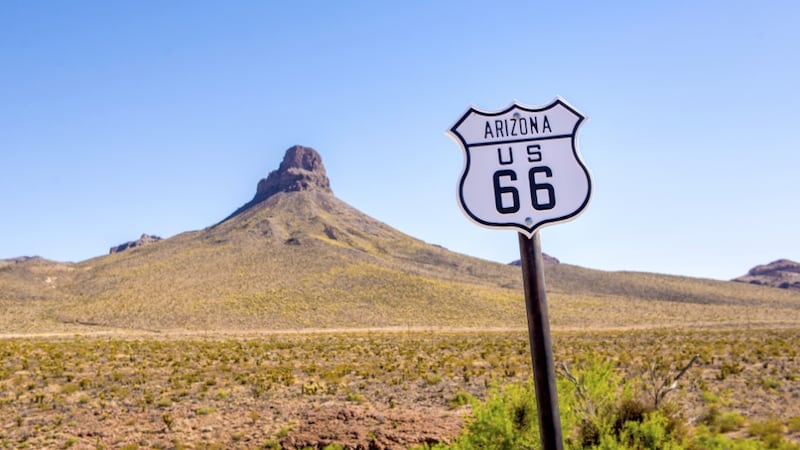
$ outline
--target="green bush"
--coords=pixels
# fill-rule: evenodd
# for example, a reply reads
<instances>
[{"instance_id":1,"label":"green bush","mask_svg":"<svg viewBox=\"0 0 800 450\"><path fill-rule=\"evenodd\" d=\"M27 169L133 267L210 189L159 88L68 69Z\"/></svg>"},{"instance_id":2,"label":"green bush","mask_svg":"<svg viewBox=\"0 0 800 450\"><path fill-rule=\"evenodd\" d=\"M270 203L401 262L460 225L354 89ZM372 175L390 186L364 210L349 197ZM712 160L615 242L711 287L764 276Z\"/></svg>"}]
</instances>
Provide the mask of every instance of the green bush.
<instances>
[{"instance_id":1,"label":"green bush","mask_svg":"<svg viewBox=\"0 0 800 450\"><path fill-rule=\"evenodd\" d=\"M572 374L564 367L564 377L558 382L563 433L568 446L576 448L588 448L600 444L602 437L613 434L621 429L617 415L620 405L631 406L633 401L630 389L622 389L622 378L614 371L611 363L596 357L590 357L576 365L576 374Z\"/></svg>"},{"instance_id":2,"label":"green bush","mask_svg":"<svg viewBox=\"0 0 800 450\"><path fill-rule=\"evenodd\" d=\"M745 418L738 413L734 412L730 412L722 415L719 419L719 431L722 433L726 433L734 431L741 429L745 422Z\"/></svg>"},{"instance_id":3,"label":"green bush","mask_svg":"<svg viewBox=\"0 0 800 450\"><path fill-rule=\"evenodd\" d=\"M491 389L488 399L483 403L473 402L473 418L467 423L466 431L453 446L452 450L531 450L539 448L539 436L537 410L532 382L522 384L511 384L501 388L496 386Z\"/></svg>"},{"instance_id":4,"label":"green bush","mask_svg":"<svg viewBox=\"0 0 800 450\"><path fill-rule=\"evenodd\" d=\"M329 444L324 447L323 450L344 450L344 448L342 445L336 444Z\"/></svg>"},{"instance_id":5,"label":"green bush","mask_svg":"<svg viewBox=\"0 0 800 450\"><path fill-rule=\"evenodd\" d=\"M793 417L788 420L787 427L789 432L794 433L800 432L800 416L797 416Z\"/></svg>"},{"instance_id":6,"label":"green bush","mask_svg":"<svg viewBox=\"0 0 800 450\"><path fill-rule=\"evenodd\" d=\"M638 400L637 396L615 371L611 362L595 358L590 358L577 365L575 375L565 371L565 377L558 380L562 429L566 449L600 449L604 450L645 449L672 450L684 449L685 434L674 411L664 408L655 412L646 402ZM531 450L540 448L538 421L533 385L531 381L492 388L485 402L473 401L473 412L458 440L453 445L422 446L419 450Z\"/></svg>"},{"instance_id":7,"label":"green bush","mask_svg":"<svg viewBox=\"0 0 800 450\"><path fill-rule=\"evenodd\" d=\"M755 441L739 439L735 440L729 438L723 435L718 434L714 434L705 426L701 426L696 430L696 434L687 450L760 450L764 448L761 444Z\"/></svg>"},{"instance_id":8,"label":"green bush","mask_svg":"<svg viewBox=\"0 0 800 450\"><path fill-rule=\"evenodd\" d=\"M671 419L658 411L646 414L640 421L629 420L624 422L618 441L624 445L620 448L663 450L684 449L679 437L669 431Z\"/></svg>"},{"instance_id":9,"label":"green bush","mask_svg":"<svg viewBox=\"0 0 800 450\"><path fill-rule=\"evenodd\" d=\"M752 423L747 431L753 436L756 437L766 444L767 448L782 448L784 427L780 421L776 419L770 419L763 422Z\"/></svg>"}]
</instances>

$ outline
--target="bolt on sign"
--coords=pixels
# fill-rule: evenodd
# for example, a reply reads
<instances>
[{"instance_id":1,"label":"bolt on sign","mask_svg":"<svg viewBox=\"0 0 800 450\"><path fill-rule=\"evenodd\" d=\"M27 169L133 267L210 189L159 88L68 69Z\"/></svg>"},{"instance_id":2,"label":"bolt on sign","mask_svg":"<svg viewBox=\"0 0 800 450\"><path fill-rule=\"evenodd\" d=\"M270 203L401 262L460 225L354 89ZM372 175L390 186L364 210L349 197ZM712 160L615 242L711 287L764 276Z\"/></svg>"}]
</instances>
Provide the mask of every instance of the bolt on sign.
<instances>
[{"instance_id":1,"label":"bolt on sign","mask_svg":"<svg viewBox=\"0 0 800 450\"><path fill-rule=\"evenodd\" d=\"M585 117L562 99L558 98L549 105L542 107L530 107L514 102L508 107L498 112L485 112L471 106L448 132L460 144L464 152L465 162L459 185L459 204L469 218L480 225L492 228L514 228L530 238L541 226L572 220L585 208L591 195L591 177L579 154L576 143L577 130Z\"/></svg>"}]
</instances>

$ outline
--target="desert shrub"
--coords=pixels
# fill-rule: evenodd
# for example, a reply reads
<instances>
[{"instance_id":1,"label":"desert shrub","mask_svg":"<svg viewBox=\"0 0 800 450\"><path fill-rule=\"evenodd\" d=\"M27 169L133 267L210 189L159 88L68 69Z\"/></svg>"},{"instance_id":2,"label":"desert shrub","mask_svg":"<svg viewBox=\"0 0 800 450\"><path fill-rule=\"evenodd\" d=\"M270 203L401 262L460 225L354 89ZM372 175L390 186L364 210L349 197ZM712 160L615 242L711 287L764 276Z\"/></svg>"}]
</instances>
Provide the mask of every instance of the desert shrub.
<instances>
[{"instance_id":1,"label":"desert shrub","mask_svg":"<svg viewBox=\"0 0 800 450\"><path fill-rule=\"evenodd\" d=\"M453 450L531 450L539 448L539 436L537 412L532 382L510 384L503 387L494 386L491 390L486 401L482 403L477 401L473 401L473 417L467 424L465 431L456 443L452 446Z\"/></svg>"},{"instance_id":2,"label":"desert shrub","mask_svg":"<svg viewBox=\"0 0 800 450\"><path fill-rule=\"evenodd\" d=\"M645 414L640 420L629 420L624 422L618 438L624 449L654 449L662 450L683 449L684 447L680 441L680 438L670 431L670 426L671 418L659 411L654 411Z\"/></svg>"},{"instance_id":3,"label":"desert shrub","mask_svg":"<svg viewBox=\"0 0 800 450\"><path fill-rule=\"evenodd\" d=\"M698 423L704 426L709 431L716 433L727 433L739 430L744 426L745 419L741 414L734 412L721 413L719 409L716 405L711 405L699 418Z\"/></svg>"},{"instance_id":4,"label":"desert shrub","mask_svg":"<svg viewBox=\"0 0 800 450\"><path fill-rule=\"evenodd\" d=\"M661 402L657 408L652 399L652 386L642 379L632 378L623 380L616 372L612 363L592 356L578 365L578 375L574 376L567 372L565 376L573 386L562 389L565 394L562 401L568 409L574 409L577 413L578 422L571 424L569 420L562 420L567 430L571 431L566 443L569 448L628 449L680 449L687 435L680 412L671 403Z\"/></svg>"},{"instance_id":5,"label":"desert shrub","mask_svg":"<svg viewBox=\"0 0 800 450\"><path fill-rule=\"evenodd\" d=\"M778 389L781 385L781 384L780 380L774 378L768 377L767 378L763 378L760 382L761 386L766 389Z\"/></svg>"},{"instance_id":6,"label":"desert shrub","mask_svg":"<svg viewBox=\"0 0 800 450\"><path fill-rule=\"evenodd\" d=\"M466 392L460 390L454 395L448 403L450 407L454 409L470 404L470 402L474 401L474 397L470 394Z\"/></svg>"},{"instance_id":7,"label":"desert shrub","mask_svg":"<svg viewBox=\"0 0 800 450\"><path fill-rule=\"evenodd\" d=\"M782 445L784 440L783 436L784 428L783 424L777 419L770 419L765 421L752 423L749 427L748 431L750 435L756 437L765 444L766 448L785 448Z\"/></svg>"},{"instance_id":8,"label":"desert shrub","mask_svg":"<svg viewBox=\"0 0 800 450\"><path fill-rule=\"evenodd\" d=\"M701 426L696 430L696 434L691 443L686 450L759 450L763 449L763 445L756 441L752 440L737 439L735 440L720 434L716 434L712 432L705 426Z\"/></svg>"},{"instance_id":9,"label":"desert shrub","mask_svg":"<svg viewBox=\"0 0 800 450\"><path fill-rule=\"evenodd\" d=\"M566 449L601 449L605 450L646 449L684 449L685 434L676 411L666 408L656 410L636 392L615 372L612 362L592 357L576 365L576 375L566 371L558 383L560 400L559 406ZM537 410L532 381L492 387L485 402L473 401L473 411L459 439L451 446L439 445L432 447L425 446L420 449L441 450L520 450L540 448Z\"/></svg>"},{"instance_id":10,"label":"desert shrub","mask_svg":"<svg viewBox=\"0 0 800 450\"><path fill-rule=\"evenodd\" d=\"M744 418L741 414L734 412L730 412L721 415L718 422L719 428L719 432L726 433L738 430L742 428L745 422Z\"/></svg>"},{"instance_id":11,"label":"desert shrub","mask_svg":"<svg viewBox=\"0 0 800 450\"><path fill-rule=\"evenodd\" d=\"M562 378L559 383L559 388L562 406L562 421L566 442L570 447L589 448L601 444L607 436L618 436L627 420L641 420L648 410L643 403L635 399L629 384L625 384L610 362L594 355L576 363L574 376L566 366L562 366Z\"/></svg>"},{"instance_id":12,"label":"desert shrub","mask_svg":"<svg viewBox=\"0 0 800 450\"><path fill-rule=\"evenodd\" d=\"M787 428L789 432L794 433L800 432L800 416L796 416L789 419L787 424Z\"/></svg>"},{"instance_id":13,"label":"desert shrub","mask_svg":"<svg viewBox=\"0 0 800 450\"><path fill-rule=\"evenodd\" d=\"M265 441L262 447L262 449L267 450L280 450L282 449L281 445L279 441L275 439L270 439L266 441Z\"/></svg>"},{"instance_id":14,"label":"desert shrub","mask_svg":"<svg viewBox=\"0 0 800 450\"><path fill-rule=\"evenodd\" d=\"M722 381L726 379L732 375L738 375L743 371L743 367L739 363L738 361L726 361L721 364L719 372L716 376L717 380Z\"/></svg>"}]
</instances>

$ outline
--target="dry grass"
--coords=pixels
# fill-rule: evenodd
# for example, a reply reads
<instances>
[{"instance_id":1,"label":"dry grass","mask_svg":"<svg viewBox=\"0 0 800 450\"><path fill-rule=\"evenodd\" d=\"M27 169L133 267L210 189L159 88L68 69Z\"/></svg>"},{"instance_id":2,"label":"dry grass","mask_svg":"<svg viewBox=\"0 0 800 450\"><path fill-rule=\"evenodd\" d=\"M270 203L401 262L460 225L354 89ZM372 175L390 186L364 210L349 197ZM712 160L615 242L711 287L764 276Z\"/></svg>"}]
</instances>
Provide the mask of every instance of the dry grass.
<instances>
[{"instance_id":1,"label":"dry grass","mask_svg":"<svg viewBox=\"0 0 800 450\"><path fill-rule=\"evenodd\" d=\"M399 410L447 418L447 410L456 424L464 410L457 406L464 393L483 397L491 383L518 381L531 376L527 337L525 332L399 333L322 333L223 339L194 337L36 338L0 340L0 448L118 447L165 448L179 445L252 448L290 438L311 411L348 410L386 414ZM782 429L786 439L798 439L796 423L800 414L800 334L797 329L778 331L752 329L727 331L558 332L554 336L555 359L571 364L590 355L613 360L623 375L647 382L651 366L661 367L663 374L683 365L695 354L701 357L670 399L682 407L686 423L694 426L711 422L734 434L777 417L786 422Z\"/></svg>"}]
</instances>

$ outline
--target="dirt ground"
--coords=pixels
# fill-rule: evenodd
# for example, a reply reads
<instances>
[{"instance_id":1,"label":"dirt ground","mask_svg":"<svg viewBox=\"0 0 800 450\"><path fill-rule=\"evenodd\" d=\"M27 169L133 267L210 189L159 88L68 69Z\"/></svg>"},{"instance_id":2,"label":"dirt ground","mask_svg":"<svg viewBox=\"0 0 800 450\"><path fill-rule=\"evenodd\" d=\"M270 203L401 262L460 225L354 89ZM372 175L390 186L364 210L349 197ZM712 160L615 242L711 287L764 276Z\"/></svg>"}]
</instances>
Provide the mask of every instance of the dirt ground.
<instances>
[{"instance_id":1,"label":"dirt ground","mask_svg":"<svg viewBox=\"0 0 800 450\"><path fill-rule=\"evenodd\" d=\"M443 332L386 330L379 332L271 335L267 337L123 336L7 338L0 340L0 449L32 448L123 449L320 449L335 443L346 449L402 450L425 443L452 442L459 434L471 407L455 400L467 393L485 399L489 385L530 379L530 362L526 332L505 330ZM556 359L570 361L588 353L612 356L623 370L646 366L647 359L658 353L675 361L674 367L683 366L692 354L702 355L671 397L680 403L688 423L696 425L711 408L741 414L748 423L776 418L800 417L800 335L794 330L774 331L768 330L697 332L619 331L603 333L555 335ZM800 441L800 432L787 433L787 440Z\"/></svg>"},{"instance_id":2,"label":"dirt ground","mask_svg":"<svg viewBox=\"0 0 800 450\"><path fill-rule=\"evenodd\" d=\"M337 444L347 449L400 450L425 443L450 442L459 434L467 407L452 409L446 406L418 405L408 402L397 404L393 396L391 405L373 404L363 400L314 399L288 393L267 399L254 401L243 396L229 402L217 401L203 408L192 402L178 404L165 408L134 407L120 404L109 404L99 407L95 399L74 401L57 410L32 408L19 410L17 415L2 414L3 422L0 427L0 448L74 448L78 449L115 448L225 448L247 449L256 448L305 449L321 449L330 444ZM432 394L424 390L407 393L408 400Z\"/></svg>"}]
</instances>

